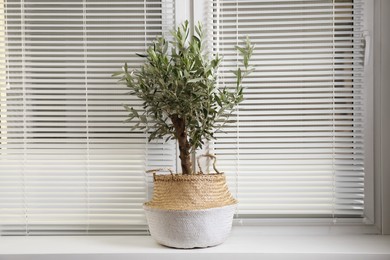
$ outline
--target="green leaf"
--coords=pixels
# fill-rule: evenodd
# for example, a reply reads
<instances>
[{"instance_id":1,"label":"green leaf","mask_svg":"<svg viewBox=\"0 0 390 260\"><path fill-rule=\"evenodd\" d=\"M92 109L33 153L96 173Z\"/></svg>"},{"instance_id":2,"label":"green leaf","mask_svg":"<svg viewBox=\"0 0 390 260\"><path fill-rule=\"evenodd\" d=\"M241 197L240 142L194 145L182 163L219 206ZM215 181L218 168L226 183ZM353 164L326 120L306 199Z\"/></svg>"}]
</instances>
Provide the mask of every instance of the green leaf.
<instances>
[{"instance_id":1,"label":"green leaf","mask_svg":"<svg viewBox=\"0 0 390 260\"><path fill-rule=\"evenodd\" d=\"M138 113L135 109L131 107L132 108L130 108L132 113L137 117L139 118L140 117Z\"/></svg>"},{"instance_id":2,"label":"green leaf","mask_svg":"<svg viewBox=\"0 0 390 260\"><path fill-rule=\"evenodd\" d=\"M129 105L123 105L124 107L127 111L132 113L133 112L133 108L128 106Z\"/></svg>"},{"instance_id":3,"label":"green leaf","mask_svg":"<svg viewBox=\"0 0 390 260\"><path fill-rule=\"evenodd\" d=\"M215 95L215 99L218 105L221 106L222 106L221 100L219 96L217 95Z\"/></svg>"},{"instance_id":4,"label":"green leaf","mask_svg":"<svg viewBox=\"0 0 390 260\"><path fill-rule=\"evenodd\" d=\"M246 49L242 48L244 47L235 46L235 47L241 54L245 54L246 53Z\"/></svg>"},{"instance_id":5,"label":"green leaf","mask_svg":"<svg viewBox=\"0 0 390 260\"><path fill-rule=\"evenodd\" d=\"M167 51L169 46L167 45L169 44L164 44L163 51L164 55Z\"/></svg>"},{"instance_id":6,"label":"green leaf","mask_svg":"<svg viewBox=\"0 0 390 260\"><path fill-rule=\"evenodd\" d=\"M238 68L237 73L236 77L237 75L237 85L238 87L241 83L242 77L242 72L240 68Z\"/></svg>"},{"instance_id":7,"label":"green leaf","mask_svg":"<svg viewBox=\"0 0 390 260\"><path fill-rule=\"evenodd\" d=\"M237 75L237 71L231 70L229 71L234 74L236 77Z\"/></svg>"},{"instance_id":8,"label":"green leaf","mask_svg":"<svg viewBox=\"0 0 390 260\"><path fill-rule=\"evenodd\" d=\"M249 57L246 55L244 55L243 59L245 60L243 62L245 67L248 67Z\"/></svg>"},{"instance_id":9,"label":"green leaf","mask_svg":"<svg viewBox=\"0 0 390 260\"><path fill-rule=\"evenodd\" d=\"M195 31L198 36L201 37L203 36L202 27L202 25L200 21L199 21L197 26L195 26Z\"/></svg>"},{"instance_id":10,"label":"green leaf","mask_svg":"<svg viewBox=\"0 0 390 260\"><path fill-rule=\"evenodd\" d=\"M196 79L191 79L186 82L190 83L196 83L205 79L201 78L194 78ZM189 76L191 75L186 75Z\"/></svg>"},{"instance_id":11,"label":"green leaf","mask_svg":"<svg viewBox=\"0 0 390 260\"><path fill-rule=\"evenodd\" d=\"M129 117L128 119L124 120L124 123L128 123L132 122L132 121L134 117Z\"/></svg>"},{"instance_id":12,"label":"green leaf","mask_svg":"<svg viewBox=\"0 0 390 260\"><path fill-rule=\"evenodd\" d=\"M123 71L119 71L114 73L113 72L112 77L116 77L123 74Z\"/></svg>"},{"instance_id":13,"label":"green leaf","mask_svg":"<svg viewBox=\"0 0 390 260\"><path fill-rule=\"evenodd\" d=\"M149 55L136 53L136 55L143 58L147 58L148 56Z\"/></svg>"},{"instance_id":14,"label":"green leaf","mask_svg":"<svg viewBox=\"0 0 390 260\"><path fill-rule=\"evenodd\" d=\"M142 123L147 123L147 119L145 115L143 115L139 116L139 117Z\"/></svg>"},{"instance_id":15,"label":"green leaf","mask_svg":"<svg viewBox=\"0 0 390 260\"><path fill-rule=\"evenodd\" d=\"M245 76L247 76L251 73L255 71L255 69L253 68L245 71Z\"/></svg>"}]
</instances>

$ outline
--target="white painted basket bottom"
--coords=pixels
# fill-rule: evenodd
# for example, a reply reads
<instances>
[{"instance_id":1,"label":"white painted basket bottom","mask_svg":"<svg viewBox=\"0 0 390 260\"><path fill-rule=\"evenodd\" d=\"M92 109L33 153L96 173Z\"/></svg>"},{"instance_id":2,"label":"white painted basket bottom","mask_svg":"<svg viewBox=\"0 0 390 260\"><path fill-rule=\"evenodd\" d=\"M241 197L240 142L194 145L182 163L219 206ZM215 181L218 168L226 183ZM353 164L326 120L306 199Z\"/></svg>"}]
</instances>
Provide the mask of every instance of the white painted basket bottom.
<instances>
[{"instance_id":1,"label":"white painted basket bottom","mask_svg":"<svg viewBox=\"0 0 390 260\"><path fill-rule=\"evenodd\" d=\"M231 231L233 216L235 211L236 205L227 206L202 210L166 210L151 208L144 206L145 211L151 235L158 243L171 247L180 248L189 248L214 246L223 243Z\"/></svg>"}]
</instances>

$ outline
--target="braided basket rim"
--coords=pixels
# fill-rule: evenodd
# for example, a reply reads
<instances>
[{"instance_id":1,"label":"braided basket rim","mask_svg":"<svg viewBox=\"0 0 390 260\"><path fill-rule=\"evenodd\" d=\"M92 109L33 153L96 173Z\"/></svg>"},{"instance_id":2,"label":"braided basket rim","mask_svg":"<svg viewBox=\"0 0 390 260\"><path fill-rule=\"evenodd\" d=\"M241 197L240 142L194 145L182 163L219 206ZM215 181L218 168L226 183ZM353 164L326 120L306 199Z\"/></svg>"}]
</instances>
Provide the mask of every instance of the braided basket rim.
<instances>
[{"instance_id":1,"label":"braided basket rim","mask_svg":"<svg viewBox=\"0 0 390 260\"><path fill-rule=\"evenodd\" d=\"M175 173L177 174L158 174L160 175L155 174L154 177L154 182L161 181L212 181L220 179L226 179L226 177L224 173L214 173L206 174L200 173L184 175L180 173Z\"/></svg>"},{"instance_id":2,"label":"braided basket rim","mask_svg":"<svg viewBox=\"0 0 390 260\"><path fill-rule=\"evenodd\" d=\"M154 187L152 199L144 204L144 207L155 209L168 210L202 210L227 206L237 204L237 200L233 198L228 188L226 181L226 175L223 173L216 173L208 174L198 173L196 174L187 175L179 174L154 174Z\"/></svg>"}]
</instances>

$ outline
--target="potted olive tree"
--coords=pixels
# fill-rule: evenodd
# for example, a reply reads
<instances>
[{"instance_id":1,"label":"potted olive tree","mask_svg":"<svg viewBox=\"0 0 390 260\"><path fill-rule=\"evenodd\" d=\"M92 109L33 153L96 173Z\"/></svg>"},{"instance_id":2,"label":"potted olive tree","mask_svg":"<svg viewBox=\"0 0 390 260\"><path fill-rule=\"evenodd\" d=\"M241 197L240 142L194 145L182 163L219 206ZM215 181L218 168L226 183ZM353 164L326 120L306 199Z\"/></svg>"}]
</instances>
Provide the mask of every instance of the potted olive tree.
<instances>
[{"instance_id":1,"label":"potted olive tree","mask_svg":"<svg viewBox=\"0 0 390 260\"><path fill-rule=\"evenodd\" d=\"M236 201L231 195L227 187L224 173L219 173L214 164L215 174L194 173L193 168L192 153L201 148L205 141L214 139L214 133L224 125L235 108L243 99L243 90L242 81L252 70L249 66L249 60L253 51L253 47L247 38L242 47L235 46L241 57L241 63L234 72L236 83L234 90L217 86L217 70L222 59L216 54L212 56L204 49L204 33L200 24L194 28L194 35L190 35L190 29L187 21L172 32L173 38L172 42L168 42L164 37L158 37L147 50L145 55L138 55L146 59L144 64L139 70L129 71L126 63L122 71L113 75L122 77L119 80L131 89L130 95L134 95L143 100L143 108L142 112L125 105L125 109L129 112L128 121L139 120L135 127L146 130L149 134L149 141L157 138L176 139L179 147L182 173L166 175L154 173L154 190L152 200L144 204L146 214L151 234L159 243L172 247L187 248L212 246L222 243L230 232ZM205 155L211 158L215 160L215 156Z\"/></svg>"}]
</instances>

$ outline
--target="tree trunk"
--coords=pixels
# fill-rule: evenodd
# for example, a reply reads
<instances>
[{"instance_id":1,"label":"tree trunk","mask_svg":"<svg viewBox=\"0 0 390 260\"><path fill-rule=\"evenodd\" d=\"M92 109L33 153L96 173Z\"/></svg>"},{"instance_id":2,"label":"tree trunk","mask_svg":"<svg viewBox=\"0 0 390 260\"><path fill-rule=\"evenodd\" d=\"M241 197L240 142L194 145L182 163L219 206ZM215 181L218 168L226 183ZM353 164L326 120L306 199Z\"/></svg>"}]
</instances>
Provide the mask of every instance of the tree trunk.
<instances>
[{"instance_id":1,"label":"tree trunk","mask_svg":"<svg viewBox=\"0 0 390 260\"><path fill-rule=\"evenodd\" d=\"M181 161L182 173L185 174L192 174L192 170L191 155L190 153L191 147L188 141L187 136L185 121L184 119L180 118L176 115L170 116L175 129L179 146L180 155L179 157Z\"/></svg>"}]
</instances>

